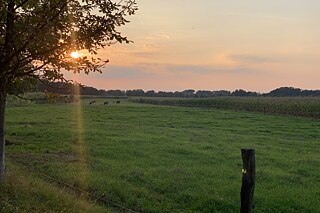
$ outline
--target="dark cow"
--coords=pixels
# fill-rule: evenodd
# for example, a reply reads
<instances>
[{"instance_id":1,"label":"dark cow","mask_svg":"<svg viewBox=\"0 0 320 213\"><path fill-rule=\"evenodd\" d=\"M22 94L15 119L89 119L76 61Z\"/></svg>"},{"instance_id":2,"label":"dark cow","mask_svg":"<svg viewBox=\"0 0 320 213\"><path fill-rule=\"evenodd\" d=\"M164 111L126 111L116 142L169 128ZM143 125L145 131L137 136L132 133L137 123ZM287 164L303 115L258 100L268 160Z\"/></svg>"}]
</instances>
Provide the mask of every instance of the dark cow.
<instances>
[{"instance_id":1,"label":"dark cow","mask_svg":"<svg viewBox=\"0 0 320 213\"><path fill-rule=\"evenodd\" d=\"M89 102L89 105L91 105L97 102L95 101L97 100L92 100L94 101Z\"/></svg>"},{"instance_id":2,"label":"dark cow","mask_svg":"<svg viewBox=\"0 0 320 213\"><path fill-rule=\"evenodd\" d=\"M116 104L120 104L120 100L118 100L117 99Z\"/></svg>"},{"instance_id":3,"label":"dark cow","mask_svg":"<svg viewBox=\"0 0 320 213\"><path fill-rule=\"evenodd\" d=\"M110 102L106 101L105 100L104 105L108 105L109 103Z\"/></svg>"}]
</instances>

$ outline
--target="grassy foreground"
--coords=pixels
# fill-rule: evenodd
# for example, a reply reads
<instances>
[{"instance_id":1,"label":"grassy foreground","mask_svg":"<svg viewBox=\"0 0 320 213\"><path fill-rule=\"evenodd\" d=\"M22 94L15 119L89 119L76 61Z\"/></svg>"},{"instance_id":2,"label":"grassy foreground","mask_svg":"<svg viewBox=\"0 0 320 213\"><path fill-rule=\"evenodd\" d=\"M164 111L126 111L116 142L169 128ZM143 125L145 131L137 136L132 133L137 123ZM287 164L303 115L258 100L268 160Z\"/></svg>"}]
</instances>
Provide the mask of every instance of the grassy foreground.
<instances>
[{"instance_id":1,"label":"grassy foreground","mask_svg":"<svg viewBox=\"0 0 320 213\"><path fill-rule=\"evenodd\" d=\"M320 121L306 118L275 116L244 112L183 107L157 106L129 103L103 105L103 100L99 100L96 105L89 106L86 99L79 108L76 104L46 105L29 105L18 107L9 107L7 113L7 154L9 161L9 183L1 188L2 204L9 203L2 210L9 212L12 204L18 208L27 209L33 206L39 206L39 212L76 212L80 209L86 212L110 211L101 207L113 208L114 211L126 211L110 204L107 200L139 212L239 212L242 162L239 150L244 147L253 147L256 151L256 164L257 168L255 196L255 212L320 212L320 159L318 151L320 140ZM35 173L25 171L21 164L55 178L62 182L95 195L103 199L82 196ZM100 207L91 205L94 200ZM58 207L53 203L62 203Z\"/></svg>"},{"instance_id":2,"label":"grassy foreground","mask_svg":"<svg viewBox=\"0 0 320 213\"><path fill-rule=\"evenodd\" d=\"M41 212L53 212L88 213L112 212L112 211L98 206L89 202L88 201L85 196L78 194L68 193L64 190L46 182L38 177L30 174L23 169L9 162L7 166L8 168L8 173L6 179L6 183L0 186L0 212L2 213Z\"/></svg>"}]
</instances>

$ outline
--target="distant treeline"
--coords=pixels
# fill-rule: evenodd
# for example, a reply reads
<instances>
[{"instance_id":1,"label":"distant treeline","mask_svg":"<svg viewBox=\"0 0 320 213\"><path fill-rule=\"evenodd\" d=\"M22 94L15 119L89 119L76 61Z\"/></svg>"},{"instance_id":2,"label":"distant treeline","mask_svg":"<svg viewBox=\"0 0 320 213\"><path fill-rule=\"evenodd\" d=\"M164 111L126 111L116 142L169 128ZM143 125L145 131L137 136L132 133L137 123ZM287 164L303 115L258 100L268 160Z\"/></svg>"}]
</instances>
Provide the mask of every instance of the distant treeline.
<instances>
[{"instance_id":1,"label":"distant treeline","mask_svg":"<svg viewBox=\"0 0 320 213\"><path fill-rule=\"evenodd\" d=\"M234 91L220 90L217 91L201 90L196 91L192 89L181 91L170 92L162 91L157 92L153 90L145 91L141 89L127 90L100 90L93 87L81 86L80 89L80 95L106 96L118 96L116 97L124 96L135 97L133 96L146 97L172 97L195 98L222 97L230 96L243 97L256 97L260 96L273 97L311 97L320 96L320 90L303 90L298 88L288 87L283 87L275 89L268 93L260 93L239 89ZM44 84L39 84L37 88L35 88L36 91L52 93L63 94L78 94L79 87L71 83L59 82L49 82Z\"/></svg>"}]
</instances>

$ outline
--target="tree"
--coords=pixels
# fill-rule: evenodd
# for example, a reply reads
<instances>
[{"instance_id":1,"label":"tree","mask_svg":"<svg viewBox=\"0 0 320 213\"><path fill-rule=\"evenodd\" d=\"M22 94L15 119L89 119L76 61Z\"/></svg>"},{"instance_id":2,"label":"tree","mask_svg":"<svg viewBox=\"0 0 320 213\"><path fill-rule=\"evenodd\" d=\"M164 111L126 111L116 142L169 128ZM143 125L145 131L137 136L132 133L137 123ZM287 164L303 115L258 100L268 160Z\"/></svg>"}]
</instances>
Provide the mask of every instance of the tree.
<instances>
[{"instance_id":1,"label":"tree","mask_svg":"<svg viewBox=\"0 0 320 213\"><path fill-rule=\"evenodd\" d=\"M213 91L213 96L230 96L231 94L231 92L229 91L224 90L221 90L217 91Z\"/></svg>"},{"instance_id":2,"label":"tree","mask_svg":"<svg viewBox=\"0 0 320 213\"><path fill-rule=\"evenodd\" d=\"M95 56L99 49L117 42L124 43L131 42L118 31L118 27L128 23L127 16L134 14L137 9L135 0L121 0L117 3L110 0L5 0L0 2L0 178L3 179L5 171L5 112L6 98L8 94L20 94L33 83L46 80L51 81L64 81L63 71L72 71L75 73L83 72L87 74L90 72L101 72L101 67L108 62L101 59ZM75 59L70 56L71 52L84 49L88 51L88 55L80 57Z\"/></svg>"},{"instance_id":3,"label":"tree","mask_svg":"<svg viewBox=\"0 0 320 213\"><path fill-rule=\"evenodd\" d=\"M195 90L191 89L187 89L189 90L184 90L182 93L183 97L194 97Z\"/></svg>"},{"instance_id":4,"label":"tree","mask_svg":"<svg viewBox=\"0 0 320 213\"><path fill-rule=\"evenodd\" d=\"M301 89L297 88L289 87L279 87L281 88L276 88L278 89L273 90L266 95L268 96L281 97L285 97L300 96L301 94Z\"/></svg>"},{"instance_id":5,"label":"tree","mask_svg":"<svg viewBox=\"0 0 320 213\"><path fill-rule=\"evenodd\" d=\"M106 91L106 95L109 96L125 96L126 95L125 91L123 91L118 89L116 90L110 90Z\"/></svg>"},{"instance_id":6,"label":"tree","mask_svg":"<svg viewBox=\"0 0 320 213\"><path fill-rule=\"evenodd\" d=\"M150 90L148 91L144 94L148 97L155 97L156 96L156 92L154 90Z\"/></svg>"},{"instance_id":7,"label":"tree","mask_svg":"<svg viewBox=\"0 0 320 213\"><path fill-rule=\"evenodd\" d=\"M126 96L144 96L145 92L141 89L135 89L133 90L127 90L126 92Z\"/></svg>"},{"instance_id":8,"label":"tree","mask_svg":"<svg viewBox=\"0 0 320 213\"><path fill-rule=\"evenodd\" d=\"M203 98L212 97L213 95L214 94L210 91L204 90L198 90L195 95L197 97Z\"/></svg>"},{"instance_id":9,"label":"tree","mask_svg":"<svg viewBox=\"0 0 320 213\"><path fill-rule=\"evenodd\" d=\"M232 96L249 97L253 97L258 96L260 95L256 92L246 91L242 89L238 89L231 93Z\"/></svg>"}]
</instances>

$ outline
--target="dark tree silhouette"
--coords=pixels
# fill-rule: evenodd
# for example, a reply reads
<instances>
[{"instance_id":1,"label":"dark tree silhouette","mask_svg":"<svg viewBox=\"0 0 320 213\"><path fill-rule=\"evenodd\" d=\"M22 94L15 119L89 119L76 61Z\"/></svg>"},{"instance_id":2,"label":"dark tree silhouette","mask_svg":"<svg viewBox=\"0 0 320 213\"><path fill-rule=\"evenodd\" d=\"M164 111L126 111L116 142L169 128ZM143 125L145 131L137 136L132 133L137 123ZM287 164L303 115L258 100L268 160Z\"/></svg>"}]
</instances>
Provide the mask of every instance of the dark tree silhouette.
<instances>
[{"instance_id":1,"label":"dark tree silhouette","mask_svg":"<svg viewBox=\"0 0 320 213\"><path fill-rule=\"evenodd\" d=\"M117 3L110 0L85 0L81 1L75 0L6 0L0 2L0 178L3 179L5 171L5 139L4 135L5 123L5 106L7 94L16 94L21 93L27 89L34 82L46 80L50 81L65 80L61 71L65 70L76 73L83 72L87 74L90 72L101 72L100 68L109 61L95 57L99 48L103 48L116 42L123 42L127 43L131 42L116 29L118 27L127 23L126 17L135 13L137 8L134 0L122 0ZM71 58L71 52L84 49L88 51L90 55L77 58Z\"/></svg>"}]
</instances>

